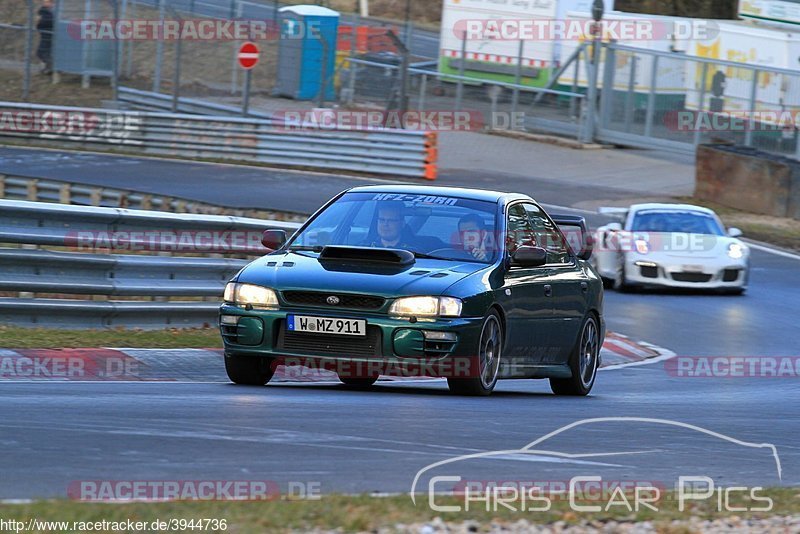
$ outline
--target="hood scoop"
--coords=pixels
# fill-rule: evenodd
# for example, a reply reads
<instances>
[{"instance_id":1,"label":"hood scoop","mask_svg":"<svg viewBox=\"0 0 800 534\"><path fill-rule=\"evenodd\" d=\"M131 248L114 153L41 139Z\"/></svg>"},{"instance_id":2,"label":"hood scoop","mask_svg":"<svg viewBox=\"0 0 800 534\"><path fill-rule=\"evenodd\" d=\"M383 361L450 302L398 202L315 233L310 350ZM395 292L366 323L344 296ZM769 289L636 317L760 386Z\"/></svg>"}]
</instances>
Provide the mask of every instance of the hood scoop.
<instances>
[{"instance_id":1,"label":"hood scoop","mask_svg":"<svg viewBox=\"0 0 800 534\"><path fill-rule=\"evenodd\" d=\"M322 251L318 259L321 262L372 263L393 266L407 266L415 263L415 257L411 252L403 250L383 248L359 247L335 246L326 246Z\"/></svg>"}]
</instances>

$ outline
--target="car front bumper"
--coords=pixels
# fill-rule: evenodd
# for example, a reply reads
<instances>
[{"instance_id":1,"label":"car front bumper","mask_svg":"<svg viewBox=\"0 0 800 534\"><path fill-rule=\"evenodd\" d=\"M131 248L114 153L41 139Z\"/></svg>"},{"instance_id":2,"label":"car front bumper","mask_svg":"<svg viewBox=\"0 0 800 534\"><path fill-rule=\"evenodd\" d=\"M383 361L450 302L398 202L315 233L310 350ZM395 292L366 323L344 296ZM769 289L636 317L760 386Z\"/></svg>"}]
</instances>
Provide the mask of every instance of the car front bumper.
<instances>
[{"instance_id":1,"label":"car front bumper","mask_svg":"<svg viewBox=\"0 0 800 534\"><path fill-rule=\"evenodd\" d=\"M625 267L625 276L627 284L639 286L657 286L692 289L741 289L746 288L749 280L749 267L746 260L739 261L728 258L697 259L671 258L650 258L640 255L630 255L626 258Z\"/></svg>"},{"instance_id":2,"label":"car front bumper","mask_svg":"<svg viewBox=\"0 0 800 534\"><path fill-rule=\"evenodd\" d=\"M220 309L220 327L226 355L259 357L272 359L277 364L322 368L346 375L360 376L378 374L385 375L459 377L475 376L477 369L476 349L484 318L440 319L413 323L409 320L342 310L337 311L313 309L250 310L225 304ZM295 333L286 330L287 316L291 314L348 319L363 319L367 321L367 335L358 337L329 334ZM430 339L432 332L448 334L449 340Z\"/></svg>"}]
</instances>

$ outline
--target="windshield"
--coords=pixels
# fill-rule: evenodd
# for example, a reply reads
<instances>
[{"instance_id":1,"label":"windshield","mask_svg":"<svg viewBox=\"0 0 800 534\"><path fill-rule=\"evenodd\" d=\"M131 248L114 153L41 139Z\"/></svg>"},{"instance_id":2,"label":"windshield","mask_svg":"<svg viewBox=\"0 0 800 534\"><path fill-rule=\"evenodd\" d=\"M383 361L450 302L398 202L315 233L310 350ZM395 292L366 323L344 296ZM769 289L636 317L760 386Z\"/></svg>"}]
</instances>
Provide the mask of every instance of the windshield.
<instances>
[{"instance_id":1,"label":"windshield","mask_svg":"<svg viewBox=\"0 0 800 534\"><path fill-rule=\"evenodd\" d=\"M493 262L497 252L494 240L496 211L496 203L443 196L432 196L408 194L370 193L348 193L334 203L312 221L307 228L292 241L289 249L319 251L327 245L389 248L407 250L421 257L489 263Z\"/></svg>"},{"instance_id":2,"label":"windshield","mask_svg":"<svg viewBox=\"0 0 800 534\"><path fill-rule=\"evenodd\" d=\"M635 232L670 233L688 233L720 236L724 235L724 231L717 219L705 213L685 211L642 211L635 215L631 230Z\"/></svg>"}]
</instances>

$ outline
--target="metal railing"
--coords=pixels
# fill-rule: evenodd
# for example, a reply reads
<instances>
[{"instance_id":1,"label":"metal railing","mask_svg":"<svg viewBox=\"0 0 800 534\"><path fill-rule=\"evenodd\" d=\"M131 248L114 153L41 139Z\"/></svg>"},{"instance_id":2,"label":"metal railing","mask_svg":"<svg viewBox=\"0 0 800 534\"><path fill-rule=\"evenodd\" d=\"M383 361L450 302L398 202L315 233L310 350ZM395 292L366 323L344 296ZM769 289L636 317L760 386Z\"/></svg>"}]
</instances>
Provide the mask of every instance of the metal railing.
<instances>
[{"instance_id":1,"label":"metal railing","mask_svg":"<svg viewBox=\"0 0 800 534\"><path fill-rule=\"evenodd\" d=\"M600 97L596 137L603 142L693 154L700 143L723 142L750 147L800 159L800 132L795 118L800 111L800 71L689 55L685 53L653 50L607 42L600 70L599 89ZM588 85L585 76L569 78L569 70L562 79L563 84L577 82L582 89Z\"/></svg>"},{"instance_id":2,"label":"metal railing","mask_svg":"<svg viewBox=\"0 0 800 534\"><path fill-rule=\"evenodd\" d=\"M224 286L248 261L246 257L267 252L259 244L259 237L265 229L282 229L291 233L300 226L296 223L234 217L168 213L138 210L61 205L23 201L0 200L0 254L0 294L9 295L0 298L0 323L21 325L70 328L135 327L140 328L193 327L213 324ZM128 254L110 253L124 249Z\"/></svg>"},{"instance_id":3,"label":"metal railing","mask_svg":"<svg viewBox=\"0 0 800 534\"><path fill-rule=\"evenodd\" d=\"M108 150L116 152L157 155L209 160L223 160L270 165L405 176L432 179L436 178L436 133L430 132L384 129L355 130L327 129L314 124L296 124L266 119L249 119L219 116L117 111L113 110L48 106L0 102L0 113L9 115L16 120L8 120L16 127L0 129L0 139L23 139L27 144Z\"/></svg>"},{"instance_id":4,"label":"metal railing","mask_svg":"<svg viewBox=\"0 0 800 534\"><path fill-rule=\"evenodd\" d=\"M502 82L453 73L446 73L411 67L408 71L407 101L411 110L441 114L464 111L471 119L469 130L522 130L563 135L581 140L586 134L586 95L574 88L565 87L555 88L536 87L519 82ZM403 98L403 79L400 65L355 57L347 58L341 73L341 99L345 105L352 105L396 109Z\"/></svg>"}]
</instances>

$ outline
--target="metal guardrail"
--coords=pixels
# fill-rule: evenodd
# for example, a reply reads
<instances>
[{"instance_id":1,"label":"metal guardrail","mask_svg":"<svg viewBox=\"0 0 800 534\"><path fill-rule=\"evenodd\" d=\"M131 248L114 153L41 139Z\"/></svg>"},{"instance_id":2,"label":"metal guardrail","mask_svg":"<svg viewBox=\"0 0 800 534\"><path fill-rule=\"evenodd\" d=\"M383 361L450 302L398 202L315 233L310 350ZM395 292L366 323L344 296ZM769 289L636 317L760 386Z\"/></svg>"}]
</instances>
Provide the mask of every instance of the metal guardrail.
<instances>
[{"instance_id":1,"label":"metal guardrail","mask_svg":"<svg viewBox=\"0 0 800 534\"><path fill-rule=\"evenodd\" d=\"M15 127L0 129L0 139L24 139L27 143L107 150L118 152L219 160L332 170L341 170L436 179L437 133L388 129L350 130L320 128L314 125L290 125L281 121L181 114L118 111L102 109L62 107L0 102L0 114L6 114Z\"/></svg>"},{"instance_id":2,"label":"metal guardrail","mask_svg":"<svg viewBox=\"0 0 800 534\"><path fill-rule=\"evenodd\" d=\"M300 226L296 223L225 216L162 213L151 211L62 205L22 201L0 200L0 243L22 245L18 248L0 247L0 293L17 295L0 297L0 323L33 326L95 328L119 326L145 328L201 326L214 323L217 308L225 283L248 262L243 256L263 253L256 239L266 229L282 229L292 232ZM102 250L106 246L148 253L112 254ZM196 256L164 256L163 251L176 251ZM115 300L101 300L109 297L123 297ZM93 299L81 299L74 296L89 296ZM37 247L57 247L49 251ZM223 253L240 256L225 258Z\"/></svg>"}]
</instances>

